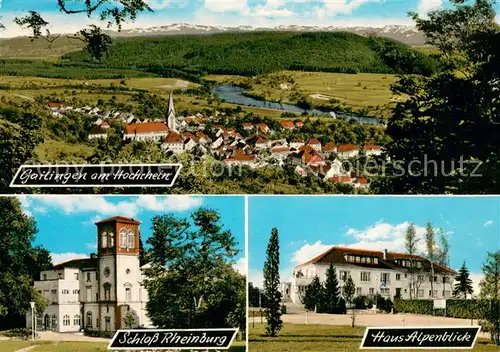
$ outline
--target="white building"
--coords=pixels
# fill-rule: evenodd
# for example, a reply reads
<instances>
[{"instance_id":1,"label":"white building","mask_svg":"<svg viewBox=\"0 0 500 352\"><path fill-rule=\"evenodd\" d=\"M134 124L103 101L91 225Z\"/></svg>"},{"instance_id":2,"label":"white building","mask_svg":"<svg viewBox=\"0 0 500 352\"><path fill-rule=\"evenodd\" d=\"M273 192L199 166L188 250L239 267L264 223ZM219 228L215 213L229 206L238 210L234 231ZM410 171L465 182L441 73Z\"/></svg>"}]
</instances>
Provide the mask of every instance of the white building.
<instances>
[{"instance_id":1,"label":"white building","mask_svg":"<svg viewBox=\"0 0 500 352\"><path fill-rule=\"evenodd\" d=\"M171 131L177 131L176 118L175 114L175 110L172 90L170 93L169 100L169 104L167 116L167 124Z\"/></svg>"},{"instance_id":2,"label":"white building","mask_svg":"<svg viewBox=\"0 0 500 352\"><path fill-rule=\"evenodd\" d=\"M410 282L413 282L414 291L416 295L411 298L426 299L438 299L451 298L453 278L457 275L455 271L447 267L434 263L433 292L431 290L431 263L424 258L416 255L410 256L406 254L383 251L377 251L340 247L332 247L327 251L305 263L295 267L290 287L290 299L295 303L300 303L306 288L316 275L323 283L326 279L326 273L331 263L334 265L341 290L345 284L347 279L351 275L356 287L356 295L372 296L379 294L392 300L398 295L404 299L410 299ZM415 269L413 274L409 273L410 261Z\"/></svg>"},{"instance_id":3,"label":"white building","mask_svg":"<svg viewBox=\"0 0 500 352\"><path fill-rule=\"evenodd\" d=\"M45 311L37 319L37 328L41 330L50 330L58 332L77 332L83 330L89 330L111 332L121 328L126 328L123 319L128 314L133 314L137 320L134 327L153 327L146 313L147 292L143 285L143 274L139 264L139 228L140 222L131 218L118 216L97 222L97 235L98 251L97 255L93 254L90 258L73 260L54 266L52 270L42 271L40 275L40 281L35 281L34 286L47 300L49 304ZM31 328L31 319L28 313L27 320L27 327Z\"/></svg>"}]
</instances>

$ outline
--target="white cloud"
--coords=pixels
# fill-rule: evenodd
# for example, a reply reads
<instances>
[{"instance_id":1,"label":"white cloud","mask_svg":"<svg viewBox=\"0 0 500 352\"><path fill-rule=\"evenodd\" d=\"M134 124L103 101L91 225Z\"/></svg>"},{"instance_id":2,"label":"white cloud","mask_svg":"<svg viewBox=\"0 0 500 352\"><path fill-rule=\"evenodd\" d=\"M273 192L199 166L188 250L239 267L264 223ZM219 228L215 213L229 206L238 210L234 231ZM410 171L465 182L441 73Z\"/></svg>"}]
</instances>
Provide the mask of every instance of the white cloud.
<instances>
[{"instance_id":1,"label":"white cloud","mask_svg":"<svg viewBox=\"0 0 500 352\"><path fill-rule=\"evenodd\" d=\"M52 261L53 264L56 265L70 260L77 259L81 259L88 258L90 257L86 254L78 253L66 252L68 253L51 253Z\"/></svg>"},{"instance_id":2,"label":"white cloud","mask_svg":"<svg viewBox=\"0 0 500 352\"><path fill-rule=\"evenodd\" d=\"M184 211L198 207L202 205L203 199L199 197L185 196L167 196L163 197L146 195L131 198L131 200L126 200L115 203L110 201L102 196L96 196L88 197L84 196L42 197L33 197L26 200L21 200L25 211L33 211L42 207L45 212L50 211L60 211L68 214L91 213L99 213L86 223L93 223L101 218L101 216L108 216L121 215L131 217L135 217L142 211Z\"/></svg>"},{"instance_id":3,"label":"white cloud","mask_svg":"<svg viewBox=\"0 0 500 352\"><path fill-rule=\"evenodd\" d=\"M409 222L405 222L395 225L383 222L379 222L364 229L357 229L351 228L347 230L346 234L353 237L356 241L355 243L347 245L348 247L375 250L382 250L386 249L395 252L405 252L405 242L404 237L407 229L410 224ZM417 252L425 252L425 242L423 239L425 232L425 226L415 226L416 235L419 240L417 246Z\"/></svg>"},{"instance_id":4,"label":"white cloud","mask_svg":"<svg viewBox=\"0 0 500 352\"><path fill-rule=\"evenodd\" d=\"M326 16L334 16L340 14L350 14L356 9L360 7L365 4L372 2L378 2L381 0L323 0L323 7L315 7L315 12L318 17L322 18Z\"/></svg>"},{"instance_id":5,"label":"white cloud","mask_svg":"<svg viewBox=\"0 0 500 352\"><path fill-rule=\"evenodd\" d=\"M248 276L248 282L253 283L251 284L255 287L263 288L263 271L261 270L250 270Z\"/></svg>"},{"instance_id":6,"label":"white cloud","mask_svg":"<svg viewBox=\"0 0 500 352\"><path fill-rule=\"evenodd\" d=\"M430 12L442 8L443 4L443 0L420 0L417 10L419 14L419 15L424 17Z\"/></svg>"},{"instance_id":7,"label":"white cloud","mask_svg":"<svg viewBox=\"0 0 500 352\"><path fill-rule=\"evenodd\" d=\"M291 261L294 265L298 265L308 261L324 252L333 246L332 245L324 244L320 241L318 241L313 244L309 244L307 243L294 253L292 257Z\"/></svg>"},{"instance_id":8,"label":"white cloud","mask_svg":"<svg viewBox=\"0 0 500 352\"><path fill-rule=\"evenodd\" d=\"M97 249L97 243L95 242L91 242L89 243L85 243L85 247L91 250L92 251L96 251Z\"/></svg>"},{"instance_id":9,"label":"white cloud","mask_svg":"<svg viewBox=\"0 0 500 352\"><path fill-rule=\"evenodd\" d=\"M480 285L479 287L480 281L484 278L484 274L481 272L477 272L479 273L470 273L470 279L472 280L473 284L472 284L474 292L473 294L475 295L479 295L480 291ZM458 271L458 267L456 270Z\"/></svg>"},{"instance_id":10,"label":"white cloud","mask_svg":"<svg viewBox=\"0 0 500 352\"><path fill-rule=\"evenodd\" d=\"M150 8L154 10L163 9L169 6L171 2L170 0L147 0L147 2Z\"/></svg>"},{"instance_id":11,"label":"white cloud","mask_svg":"<svg viewBox=\"0 0 500 352\"><path fill-rule=\"evenodd\" d=\"M493 225L494 221L493 220L489 220L484 223L484 227L487 227Z\"/></svg>"},{"instance_id":12,"label":"white cloud","mask_svg":"<svg viewBox=\"0 0 500 352\"><path fill-rule=\"evenodd\" d=\"M213 12L240 12L248 9L248 4L247 0L205 0L205 8Z\"/></svg>"},{"instance_id":13,"label":"white cloud","mask_svg":"<svg viewBox=\"0 0 500 352\"><path fill-rule=\"evenodd\" d=\"M233 268L241 274L243 275L247 275L247 261L246 257L242 257L244 258L240 258L234 265L233 263Z\"/></svg>"}]
</instances>

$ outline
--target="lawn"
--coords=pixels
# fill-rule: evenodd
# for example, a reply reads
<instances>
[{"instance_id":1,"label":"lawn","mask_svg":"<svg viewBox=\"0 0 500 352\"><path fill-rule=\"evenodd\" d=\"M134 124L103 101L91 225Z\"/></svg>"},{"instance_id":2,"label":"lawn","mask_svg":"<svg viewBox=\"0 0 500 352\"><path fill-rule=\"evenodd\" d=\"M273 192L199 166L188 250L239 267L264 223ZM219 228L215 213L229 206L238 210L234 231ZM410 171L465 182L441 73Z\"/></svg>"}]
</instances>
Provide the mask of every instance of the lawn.
<instances>
[{"instance_id":1,"label":"lawn","mask_svg":"<svg viewBox=\"0 0 500 352\"><path fill-rule=\"evenodd\" d=\"M18 350L24 348L28 347L34 344L45 344L50 342L41 341L37 341L35 342L24 340L0 340L0 352L13 352Z\"/></svg>"},{"instance_id":2,"label":"lawn","mask_svg":"<svg viewBox=\"0 0 500 352\"><path fill-rule=\"evenodd\" d=\"M277 338L263 337L265 324L255 324L254 329L250 323L249 336L249 350L252 352L293 352L300 351L309 352L338 351L342 352L355 351L359 350L360 343L365 330L365 328L357 327L353 328L345 326L311 325L289 324L285 324L282 330ZM486 340L479 340L473 351L493 352L498 350L496 346L490 343ZM420 351L416 350L405 349L400 351L410 352L411 351Z\"/></svg>"}]
</instances>

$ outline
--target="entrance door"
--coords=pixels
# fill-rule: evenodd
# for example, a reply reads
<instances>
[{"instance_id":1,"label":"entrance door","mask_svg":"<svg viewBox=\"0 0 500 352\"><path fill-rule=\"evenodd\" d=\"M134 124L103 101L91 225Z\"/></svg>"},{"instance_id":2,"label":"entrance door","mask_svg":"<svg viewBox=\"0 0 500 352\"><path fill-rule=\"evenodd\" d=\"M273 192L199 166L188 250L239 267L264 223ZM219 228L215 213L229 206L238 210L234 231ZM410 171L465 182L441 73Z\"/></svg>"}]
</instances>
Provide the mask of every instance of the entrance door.
<instances>
[{"instance_id":1,"label":"entrance door","mask_svg":"<svg viewBox=\"0 0 500 352\"><path fill-rule=\"evenodd\" d=\"M396 297L401 298L401 288L396 288Z\"/></svg>"},{"instance_id":2,"label":"entrance door","mask_svg":"<svg viewBox=\"0 0 500 352\"><path fill-rule=\"evenodd\" d=\"M106 317L105 320L105 331L109 331L111 330L110 321L110 317Z\"/></svg>"},{"instance_id":3,"label":"entrance door","mask_svg":"<svg viewBox=\"0 0 500 352\"><path fill-rule=\"evenodd\" d=\"M43 326L44 330L49 330L50 328L50 318L48 314L47 313L44 317L44 322Z\"/></svg>"}]
</instances>

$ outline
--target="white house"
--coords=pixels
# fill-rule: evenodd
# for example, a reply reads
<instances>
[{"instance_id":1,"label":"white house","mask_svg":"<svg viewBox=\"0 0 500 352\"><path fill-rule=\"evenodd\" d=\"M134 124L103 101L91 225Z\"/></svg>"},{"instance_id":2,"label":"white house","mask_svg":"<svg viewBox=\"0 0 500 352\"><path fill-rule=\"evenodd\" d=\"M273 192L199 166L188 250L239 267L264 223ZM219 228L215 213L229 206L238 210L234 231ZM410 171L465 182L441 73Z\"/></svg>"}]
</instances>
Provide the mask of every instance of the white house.
<instances>
[{"instance_id":1,"label":"white house","mask_svg":"<svg viewBox=\"0 0 500 352\"><path fill-rule=\"evenodd\" d=\"M101 127L103 126L93 126L89 132L88 138L89 140L96 139L101 139L99 138L106 139L107 137L107 128Z\"/></svg>"},{"instance_id":2,"label":"white house","mask_svg":"<svg viewBox=\"0 0 500 352\"><path fill-rule=\"evenodd\" d=\"M363 147L364 151L366 156L380 156L382 153L382 149L380 146L373 144L365 144Z\"/></svg>"},{"instance_id":3,"label":"white house","mask_svg":"<svg viewBox=\"0 0 500 352\"><path fill-rule=\"evenodd\" d=\"M170 130L168 126L163 122L149 122L145 123L126 124L125 129L123 140L140 141L157 141L165 138L169 134Z\"/></svg>"},{"instance_id":4,"label":"white house","mask_svg":"<svg viewBox=\"0 0 500 352\"><path fill-rule=\"evenodd\" d=\"M290 141L290 148L293 149L298 150L305 144L303 140L297 139Z\"/></svg>"},{"instance_id":5,"label":"white house","mask_svg":"<svg viewBox=\"0 0 500 352\"><path fill-rule=\"evenodd\" d=\"M123 319L128 314L133 314L136 318L135 327L153 328L146 312L147 292L143 285L144 276L139 263L139 221L127 217L117 216L96 222L97 234L98 252L89 258L71 260L54 266L52 270L42 271L40 275L40 280L34 282L34 287L48 300L48 305L44 312L37 315L37 328L41 330L50 330L58 332L78 332L82 330L87 330L113 332L121 328L126 328ZM31 329L31 315L27 314L27 327Z\"/></svg>"},{"instance_id":6,"label":"white house","mask_svg":"<svg viewBox=\"0 0 500 352\"><path fill-rule=\"evenodd\" d=\"M172 131L165 137L164 141L161 146L163 150L167 151L171 151L175 153L180 153L184 151L184 143L180 134L174 131Z\"/></svg>"},{"instance_id":7,"label":"white house","mask_svg":"<svg viewBox=\"0 0 500 352\"><path fill-rule=\"evenodd\" d=\"M326 273L331 263L334 265L341 289L350 275L356 287L356 296L364 295L371 296L378 294L393 300L395 295L399 295L403 298L410 298L410 283L412 283L415 294L412 298L425 299L439 299L450 298L452 293L452 282L456 274L454 270L436 263L432 264L434 269L433 286L433 293L431 289L431 262L424 258L416 255L410 256L403 253L359 249L334 246L325 252L307 262L295 267L290 287L290 298L295 303L300 303L306 288L316 275L323 283L326 279ZM413 273L410 273L409 267L414 267Z\"/></svg>"},{"instance_id":8,"label":"white house","mask_svg":"<svg viewBox=\"0 0 500 352\"><path fill-rule=\"evenodd\" d=\"M341 158L345 159L358 156L359 154L359 149L356 145L350 144L342 144L337 147L337 155Z\"/></svg>"}]
</instances>

